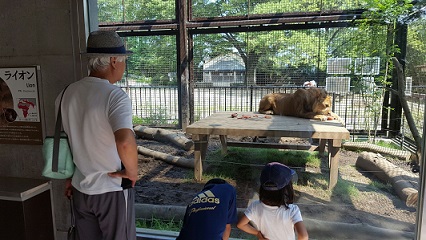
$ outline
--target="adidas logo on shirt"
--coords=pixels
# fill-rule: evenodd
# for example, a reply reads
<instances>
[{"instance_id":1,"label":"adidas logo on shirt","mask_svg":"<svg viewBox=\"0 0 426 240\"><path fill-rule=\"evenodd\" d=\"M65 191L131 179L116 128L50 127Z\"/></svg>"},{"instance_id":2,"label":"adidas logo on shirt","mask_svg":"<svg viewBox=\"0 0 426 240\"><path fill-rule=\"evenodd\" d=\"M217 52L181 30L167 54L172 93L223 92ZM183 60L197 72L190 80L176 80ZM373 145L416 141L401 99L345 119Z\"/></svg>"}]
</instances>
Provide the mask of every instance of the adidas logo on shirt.
<instances>
[{"instance_id":1,"label":"adidas logo on shirt","mask_svg":"<svg viewBox=\"0 0 426 240\"><path fill-rule=\"evenodd\" d=\"M215 197L215 195L209 190L208 190L204 192L199 194L195 197L193 199L190 205L191 207L193 204L204 203L211 203L220 204L220 199Z\"/></svg>"}]
</instances>

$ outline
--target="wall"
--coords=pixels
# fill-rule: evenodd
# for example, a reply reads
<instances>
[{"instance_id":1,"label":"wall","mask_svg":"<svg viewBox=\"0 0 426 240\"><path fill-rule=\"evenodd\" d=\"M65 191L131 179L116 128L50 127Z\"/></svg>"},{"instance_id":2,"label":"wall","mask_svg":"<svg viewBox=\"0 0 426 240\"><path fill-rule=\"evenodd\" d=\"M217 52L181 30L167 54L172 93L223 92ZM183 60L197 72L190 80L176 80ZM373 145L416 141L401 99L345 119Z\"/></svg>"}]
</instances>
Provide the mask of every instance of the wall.
<instances>
[{"instance_id":1,"label":"wall","mask_svg":"<svg viewBox=\"0 0 426 240\"><path fill-rule=\"evenodd\" d=\"M41 0L24 0L16 1L0 0L0 22L0 31L1 35L0 42L0 67L17 67L39 65L41 70L41 80L39 84L42 126L44 134L53 134L54 128L54 100L58 94L66 85L79 79L87 72L80 58L80 49L85 49L86 36L85 13L87 7L84 0L55 1ZM41 145L26 145L0 144L0 176L35 178L42 178L41 173L43 163L41 149ZM63 194L63 181L54 180L53 185L54 208L56 221L56 226L59 231L66 231L69 221L69 205ZM64 234L58 231L58 239L65 239Z\"/></svg>"}]
</instances>

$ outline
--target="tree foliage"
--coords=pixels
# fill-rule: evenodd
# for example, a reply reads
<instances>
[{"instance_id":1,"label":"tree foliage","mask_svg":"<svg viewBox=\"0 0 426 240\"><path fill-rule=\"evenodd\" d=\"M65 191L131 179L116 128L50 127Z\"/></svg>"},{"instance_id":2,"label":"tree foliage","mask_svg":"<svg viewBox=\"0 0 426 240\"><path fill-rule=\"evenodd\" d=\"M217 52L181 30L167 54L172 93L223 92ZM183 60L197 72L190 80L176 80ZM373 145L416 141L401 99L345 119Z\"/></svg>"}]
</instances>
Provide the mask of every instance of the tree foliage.
<instances>
[{"instance_id":1,"label":"tree foliage","mask_svg":"<svg viewBox=\"0 0 426 240\"><path fill-rule=\"evenodd\" d=\"M126 38L127 47L135 53L129 57L127 66L128 77L133 80L154 85L170 85L176 83L176 51L175 36L146 36L142 37L138 37Z\"/></svg>"},{"instance_id":2,"label":"tree foliage","mask_svg":"<svg viewBox=\"0 0 426 240\"><path fill-rule=\"evenodd\" d=\"M426 83L424 78L419 71L419 67L426 64L426 18L419 18L409 24L408 32L407 47L407 54L406 59L408 64L406 64L406 76L413 76L413 85L425 85Z\"/></svg>"},{"instance_id":3,"label":"tree foliage","mask_svg":"<svg viewBox=\"0 0 426 240\"><path fill-rule=\"evenodd\" d=\"M172 0L152 0L148 1L134 0L98 0L98 12L99 22L126 22L146 20L154 20L175 19L175 2Z\"/></svg>"}]
</instances>

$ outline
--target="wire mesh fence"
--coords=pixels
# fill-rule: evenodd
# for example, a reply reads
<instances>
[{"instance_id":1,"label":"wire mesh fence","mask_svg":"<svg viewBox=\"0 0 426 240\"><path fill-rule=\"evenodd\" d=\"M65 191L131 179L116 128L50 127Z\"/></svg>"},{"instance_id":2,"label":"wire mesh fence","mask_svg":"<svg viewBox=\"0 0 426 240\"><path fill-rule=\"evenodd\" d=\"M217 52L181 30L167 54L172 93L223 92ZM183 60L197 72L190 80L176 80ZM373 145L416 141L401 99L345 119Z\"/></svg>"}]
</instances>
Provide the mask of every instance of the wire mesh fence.
<instances>
[{"instance_id":1,"label":"wire mesh fence","mask_svg":"<svg viewBox=\"0 0 426 240\"><path fill-rule=\"evenodd\" d=\"M282 2L269 3L261 0L234 1L213 1L193 0L191 5L192 9L192 18L205 17L242 16L248 16L257 14L268 13L274 14L274 13L315 12L326 11L347 10L362 9L367 1L340 0L330 1L317 0L295 1L290 1L286 4ZM101 21L118 22L148 20L160 20L173 19L175 12L175 0L151 1L122 1L98 0L99 18ZM148 9L151 11L146 11Z\"/></svg>"},{"instance_id":2,"label":"wire mesh fence","mask_svg":"<svg viewBox=\"0 0 426 240\"><path fill-rule=\"evenodd\" d=\"M220 1L212 0L208 1L202 0L193 0L192 3L193 18L202 17L211 17L234 16L245 16L249 17L252 15L268 13L272 14L281 13L294 13L303 12L301 13L320 11L346 10L355 9L361 9L363 1L350 1L346 0L336 1L323 1L319 0L301 1L292 1L291 4L283 4L283 2L277 1L253 0L239 1L235 0L231 1Z\"/></svg>"},{"instance_id":3,"label":"wire mesh fence","mask_svg":"<svg viewBox=\"0 0 426 240\"><path fill-rule=\"evenodd\" d=\"M125 79L118 84L126 86L165 86L176 85L177 52L176 47L175 36L135 36L124 39L128 48L140 54L130 55L127 60Z\"/></svg>"}]
</instances>

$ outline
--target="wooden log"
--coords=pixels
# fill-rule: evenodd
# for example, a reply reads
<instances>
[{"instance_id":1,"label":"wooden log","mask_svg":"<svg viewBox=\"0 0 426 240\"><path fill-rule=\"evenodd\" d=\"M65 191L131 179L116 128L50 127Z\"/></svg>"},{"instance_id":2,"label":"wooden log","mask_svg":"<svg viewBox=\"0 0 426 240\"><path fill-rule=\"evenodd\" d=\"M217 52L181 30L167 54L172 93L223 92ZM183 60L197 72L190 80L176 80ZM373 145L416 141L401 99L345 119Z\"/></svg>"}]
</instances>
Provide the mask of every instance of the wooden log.
<instances>
[{"instance_id":1,"label":"wooden log","mask_svg":"<svg viewBox=\"0 0 426 240\"><path fill-rule=\"evenodd\" d=\"M312 151L314 150L318 147L316 146L305 144L291 144L271 143L265 143L245 142L234 142L230 141L232 142L227 142L227 146L234 147L258 148L263 148L284 149L304 150L308 150Z\"/></svg>"},{"instance_id":2,"label":"wooden log","mask_svg":"<svg viewBox=\"0 0 426 240\"><path fill-rule=\"evenodd\" d=\"M152 128L144 126L139 125L134 127L134 132L135 130L136 135L142 138L158 141L165 143L171 143L187 151L192 150L193 150L194 145L193 141L187 138L184 134L175 132L169 130L157 128Z\"/></svg>"},{"instance_id":3,"label":"wooden log","mask_svg":"<svg viewBox=\"0 0 426 240\"><path fill-rule=\"evenodd\" d=\"M372 173L377 177L383 181L391 183L395 191L401 200L402 199L407 205L412 207L418 203L414 200L417 200L418 190L418 176L411 173L402 169L386 160L385 158L378 154L367 152L362 152L357 159L356 163L356 167L363 169Z\"/></svg>"},{"instance_id":4,"label":"wooden log","mask_svg":"<svg viewBox=\"0 0 426 240\"><path fill-rule=\"evenodd\" d=\"M179 157L160 152L156 151L140 146L137 147L138 153L158 159L162 160L170 164L176 165L181 167L190 168L194 169L194 160L192 159L188 159L183 157Z\"/></svg>"},{"instance_id":5,"label":"wooden log","mask_svg":"<svg viewBox=\"0 0 426 240\"><path fill-rule=\"evenodd\" d=\"M377 153L384 155L390 156L409 161L411 156L411 152L402 150L388 148L386 147L378 146L378 145L366 142L346 142L342 144L342 147L347 150L355 151L359 151L359 150Z\"/></svg>"}]
</instances>

